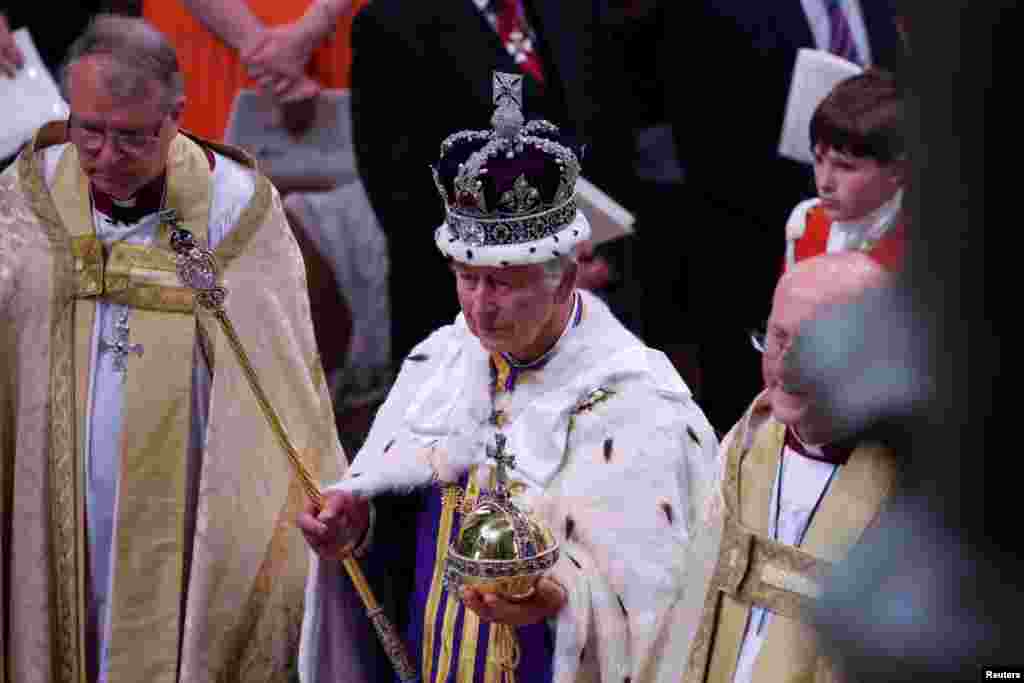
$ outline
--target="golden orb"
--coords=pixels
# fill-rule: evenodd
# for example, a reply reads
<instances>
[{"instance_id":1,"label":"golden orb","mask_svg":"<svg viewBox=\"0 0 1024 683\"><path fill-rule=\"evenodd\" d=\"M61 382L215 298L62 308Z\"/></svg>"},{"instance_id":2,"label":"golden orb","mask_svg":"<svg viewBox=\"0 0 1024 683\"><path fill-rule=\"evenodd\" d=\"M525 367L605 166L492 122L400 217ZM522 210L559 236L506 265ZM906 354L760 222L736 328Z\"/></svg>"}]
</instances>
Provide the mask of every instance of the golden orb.
<instances>
[{"instance_id":1,"label":"golden orb","mask_svg":"<svg viewBox=\"0 0 1024 683\"><path fill-rule=\"evenodd\" d=\"M488 447L488 455L497 462L494 490L482 494L474 507L464 516L458 537L449 547L445 575L449 590L458 596L462 584L483 592L495 593L512 602L529 599L533 595L537 581L558 560L559 544L549 529L532 515L516 506L511 500L504 468L514 466L514 457L504 452L505 438L500 432L496 437L497 448L492 452Z\"/></svg>"}]
</instances>

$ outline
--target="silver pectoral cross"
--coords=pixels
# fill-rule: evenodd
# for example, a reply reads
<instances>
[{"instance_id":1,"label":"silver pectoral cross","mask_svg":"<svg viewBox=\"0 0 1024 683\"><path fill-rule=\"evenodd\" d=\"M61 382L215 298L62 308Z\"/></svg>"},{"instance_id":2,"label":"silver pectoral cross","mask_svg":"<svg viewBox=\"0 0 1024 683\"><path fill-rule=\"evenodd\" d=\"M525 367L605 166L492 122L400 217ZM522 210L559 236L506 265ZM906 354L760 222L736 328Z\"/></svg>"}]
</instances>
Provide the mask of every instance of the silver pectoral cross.
<instances>
[{"instance_id":1,"label":"silver pectoral cross","mask_svg":"<svg viewBox=\"0 0 1024 683\"><path fill-rule=\"evenodd\" d=\"M128 323L128 311L123 311L117 316L111 338L100 338L99 343L99 353L110 353L114 354L113 363L114 370L122 374L126 374L127 370L126 358L130 353L142 357L144 350L143 344L130 344L130 329Z\"/></svg>"}]
</instances>

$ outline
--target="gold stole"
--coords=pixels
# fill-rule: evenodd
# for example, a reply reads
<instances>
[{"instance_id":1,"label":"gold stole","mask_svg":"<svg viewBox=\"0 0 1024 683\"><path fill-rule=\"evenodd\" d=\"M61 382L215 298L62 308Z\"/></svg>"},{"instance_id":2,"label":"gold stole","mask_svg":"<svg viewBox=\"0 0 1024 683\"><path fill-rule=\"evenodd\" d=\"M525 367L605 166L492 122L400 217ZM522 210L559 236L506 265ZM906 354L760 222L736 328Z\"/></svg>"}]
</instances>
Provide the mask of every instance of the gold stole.
<instances>
[{"instance_id":1,"label":"gold stole","mask_svg":"<svg viewBox=\"0 0 1024 683\"><path fill-rule=\"evenodd\" d=\"M78 471L83 474L91 345L97 298L132 306L130 343L144 345L144 356L127 356L117 513L114 541L115 558L113 588L109 598L111 627L107 674L109 683L141 680L174 683L177 673L182 615L186 464L191 422L191 391L196 325L191 291L178 286L173 253L167 247L169 227L161 226L154 248L116 243L104 262L103 248L95 234L87 177L81 172L76 149L70 144L61 156L51 193L60 218L70 235L75 284L74 319L75 390ZM206 243L213 180L206 155L196 143L179 134L172 143L168 158L165 208L174 208L201 243ZM78 652L78 668L84 677L83 652ZM83 567L84 543L80 543L78 567ZM77 493L78 505L84 497L84 485ZM78 625L82 628L84 613L79 611Z\"/></svg>"},{"instance_id":2,"label":"gold stole","mask_svg":"<svg viewBox=\"0 0 1024 683\"><path fill-rule=\"evenodd\" d=\"M774 612L754 667L753 680L786 683L801 681L825 681L833 678L829 666L819 654L813 629L807 624L807 616L830 564L841 560L878 513L896 481L896 466L889 450L876 446L860 445L838 472L810 523L800 549L775 542L768 536L770 503L786 427L770 419L757 430L751 448L745 453L741 429L726 456L726 477L723 487L727 511L718 566L711 581L702 624L691 652L686 682L732 683L751 608L758 605Z\"/></svg>"}]
</instances>

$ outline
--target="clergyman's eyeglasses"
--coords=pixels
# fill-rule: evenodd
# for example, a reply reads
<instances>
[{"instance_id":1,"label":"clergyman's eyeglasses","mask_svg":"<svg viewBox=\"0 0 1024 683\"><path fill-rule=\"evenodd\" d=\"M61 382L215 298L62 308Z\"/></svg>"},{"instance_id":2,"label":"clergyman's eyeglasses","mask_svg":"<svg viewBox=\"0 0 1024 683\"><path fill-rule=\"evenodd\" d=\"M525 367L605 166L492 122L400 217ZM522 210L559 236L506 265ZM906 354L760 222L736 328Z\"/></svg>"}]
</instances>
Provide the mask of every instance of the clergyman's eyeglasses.
<instances>
[{"instance_id":1,"label":"clergyman's eyeglasses","mask_svg":"<svg viewBox=\"0 0 1024 683\"><path fill-rule=\"evenodd\" d=\"M139 129L124 129L109 127L103 124L82 120L70 113L68 120L68 129L71 140L80 148L90 154L95 154L100 151L109 135L113 145L123 154L135 157L142 156L151 151L158 142L163 125L163 119L157 124Z\"/></svg>"},{"instance_id":2,"label":"clergyman's eyeglasses","mask_svg":"<svg viewBox=\"0 0 1024 683\"><path fill-rule=\"evenodd\" d=\"M755 350L762 354L772 357L776 357L787 351L792 342L790 336L780 331L768 331L766 326L759 329L749 331L749 338Z\"/></svg>"}]
</instances>

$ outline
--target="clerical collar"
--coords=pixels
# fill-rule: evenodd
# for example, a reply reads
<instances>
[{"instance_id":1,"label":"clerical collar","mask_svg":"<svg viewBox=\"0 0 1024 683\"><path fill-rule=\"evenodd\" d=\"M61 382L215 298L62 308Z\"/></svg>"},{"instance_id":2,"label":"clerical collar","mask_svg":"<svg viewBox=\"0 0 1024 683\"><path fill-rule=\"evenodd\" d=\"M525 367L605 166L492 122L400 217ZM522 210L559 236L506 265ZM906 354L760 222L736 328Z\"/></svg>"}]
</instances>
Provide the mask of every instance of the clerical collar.
<instances>
[{"instance_id":1,"label":"clerical collar","mask_svg":"<svg viewBox=\"0 0 1024 683\"><path fill-rule=\"evenodd\" d=\"M863 240L874 241L879 239L893 226L902 206L903 190L899 189L891 199L869 214L859 219L847 221L834 221L831 228L850 234L859 235Z\"/></svg>"},{"instance_id":2,"label":"clerical collar","mask_svg":"<svg viewBox=\"0 0 1024 683\"><path fill-rule=\"evenodd\" d=\"M163 203L166 186L166 172L148 183L138 190L133 197L127 200L118 200L90 184L90 189L95 209L106 216L109 223L130 225L137 223L144 217L160 210Z\"/></svg>"},{"instance_id":3,"label":"clerical collar","mask_svg":"<svg viewBox=\"0 0 1024 683\"><path fill-rule=\"evenodd\" d=\"M491 360L492 370L496 376L495 381L496 387L505 391L513 391L517 380L523 371L539 370L553 357L570 331L578 326L582 318L583 310L582 299L578 292L574 292L573 309L559 337L549 350L534 360L526 362L517 361L507 353L491 353Z\"/></svg>"},{"instance_id":4,"label":"clerical collar","mask_svg":"<svg viewBox=\"0 0 1024 683\"><path fill-rule=\"evenodd\" d=\"M845 465L854 449L853 444L848 441L844 441L821 445L811 445L803 441L792 427L786 427L784 446L803 456L811 459L830 463L834 465Z\"/></svg>"},{"instance_id":5,"label":"clerical collar","mask_svg":"<svg viewBox=\"0 0 1024 683\"><path fill-rule=\"evenodd\" d=\"M90 183L90 190L95 210L108 217L107 222L113 225L121 224L130 225L138 223L142 218L158 211L163 207L167 183L166 171L139 189L134 196L127 200L119 200L100 190ZM216 163L215 156L210 149L203 147L203 151L207 159L211 172L215 169Z\"/></svg>"}]
</instances>

